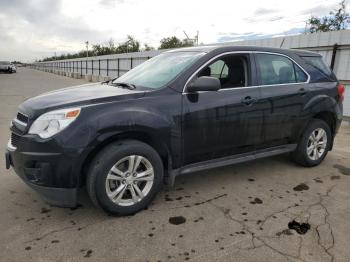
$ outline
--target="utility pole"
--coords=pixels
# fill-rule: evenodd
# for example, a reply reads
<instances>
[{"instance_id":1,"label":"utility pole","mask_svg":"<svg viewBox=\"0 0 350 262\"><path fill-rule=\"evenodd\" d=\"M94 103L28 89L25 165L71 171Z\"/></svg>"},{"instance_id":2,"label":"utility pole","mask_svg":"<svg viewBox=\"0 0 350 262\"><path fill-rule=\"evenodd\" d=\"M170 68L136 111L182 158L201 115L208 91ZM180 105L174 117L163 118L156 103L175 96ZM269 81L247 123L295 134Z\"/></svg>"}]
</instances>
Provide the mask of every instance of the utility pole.
<instances>
[{"instance_id":1,"label":"utility pole","mask_svg":"<svg viewBox=\"0 0 350 262\"><path fill-rule=\"evenodd\" d=\"M86 58L88 58L88 48L89 42L87 41L85 42L86 46Z\"/></svg>"},{"instance_id":2,"label":"utility pole","mask_svg":"<svg viewBox=\"0 0 350 262\"><path fill-rule=\"evenodd\" d=\"M126 52L127 54L129 50L128 46L129 48L129 43L133 40L129 39L125 44L126 44Z\"/></svg>"},{"instance_id":3,"label":"utility pole","mask_svg":"<svg viewBox=\"0 0 350 262\"><path fill-rule=\"evenodd\" d=\"M197 35L193 38L189 38L189 37L185 31L183 30L184 33L188 41L193 42L194 45L198 46L199 44L198 38L199 34L199 32L197 29Z\"/></svg>"},{"instance_id":4,"label":"utility pole","mask_svg":"<svg viewBox=\"0 0 350 262\"><path fill-rule=\"evenodd\" d=\"M191 40L188 36L186 32L183 30L183 31L185 35L188 40Z\"/></svg>"}]
</instances>

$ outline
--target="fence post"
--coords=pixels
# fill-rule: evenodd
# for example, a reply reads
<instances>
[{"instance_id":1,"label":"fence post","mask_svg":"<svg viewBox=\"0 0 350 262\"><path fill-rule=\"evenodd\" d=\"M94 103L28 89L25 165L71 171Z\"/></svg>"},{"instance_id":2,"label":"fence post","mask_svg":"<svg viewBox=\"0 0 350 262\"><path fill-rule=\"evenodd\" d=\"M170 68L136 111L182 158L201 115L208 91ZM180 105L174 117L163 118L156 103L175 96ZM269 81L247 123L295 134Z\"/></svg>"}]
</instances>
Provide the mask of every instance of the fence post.
<instances>
[{"instance_id":1,"label":"fence post","mask_svg":"<svg viewBox=\"0 0 350 262\"><path fill-rule=\"evenodd\" d=\"M86 76L88 73L88 61L86 59L85 63L86 62L85 64L86 68L85 66Z\"/></svg>"},{"instance_id":2,"label":"fence post","mask_svg":"<svg viewBox=\"0 0 350 262\"><path fill-rule=\"evenodd\" d=\"M133 67L133 57L130 57L130 71Z\"/></svg>"},{"instance_id":3,"label":"fence post","mask_svg":"<svg viewBox=\"0 0 350 262\"><path fill-rule=\"evenodd\" d=\"M82 59L80 62L80 75L82 78Z\"/></svg>"},{"instance_id":4,"label":"fence post","mask_svg":"<svg viewBox=\"0 0 350 262\"><path fill-rule=\"evenodd\" d=\"M120 75L120 60L118 57L117 62L117 67L118 65L117 72L117 77L121 76Z\"/></svg>"},{"instance_id":5,"label":"fence post","mask_svg":"<svg viewBox=\"0 0 350 262\"><path fill-rule=\"evenodd\" d=\"M93 76L94 66L94 60L91 60L92 65L91 70L92 68L92 74Z\"/></svg>"},{"instance_id":6,"label":"fence post","mask_svg":"<svg viewBox=\"0 0 350 262\"><path fill-rule=\"evenodd\" d=\"M336 55L337 51L338 45L336 42L333 46L331 61L330 69L331 67L332 71L334 68Z\"/></svg>"},{"instance_id":7,"label":"fence post","mask_svg":"<svg viewBox=\"0 0 350 262\"><path fill-rule=\"evenodd\" d=\"M109 74L109 59L106 60L107 66L106 64L107 69L106 67L106 74L108 78Z\"/></svg>"},{"instance_id":8,"label":"fence post","mask_svg":"<svg viewBox=\"0 0 350 262\"><path fill-rule=\"evenodd\" d=\"M99 77L100 75L100 58L98 61L98 67Z\"/></svg>"}]
</instances>

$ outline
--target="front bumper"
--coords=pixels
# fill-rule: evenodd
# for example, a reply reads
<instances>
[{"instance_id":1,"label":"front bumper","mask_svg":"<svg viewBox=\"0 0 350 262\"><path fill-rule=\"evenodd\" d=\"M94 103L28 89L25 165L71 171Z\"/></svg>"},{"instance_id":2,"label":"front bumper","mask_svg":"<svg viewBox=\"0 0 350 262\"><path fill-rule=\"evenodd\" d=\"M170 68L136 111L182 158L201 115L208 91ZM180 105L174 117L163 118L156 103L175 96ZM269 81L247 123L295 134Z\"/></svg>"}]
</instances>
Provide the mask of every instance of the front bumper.
<instances>
[{"instance_id":1,"label":"front bumper","mask_svg":"<svg viewBox=\"0 0 350 262\"><path fill-rule=\"evenodd\" d=\"M11 166L19 177L29 186L43 197L45 201L52 205L64 207L75 207L77 204L77 195L78 187L77 176L74 172L74 168L73 167L78 165L76 159L71 156L66 156L62 153L46 152L33 152L19 151L18 149L8 146L5 152L6 167L8 170Z\"/></svg>"}]
</instances>

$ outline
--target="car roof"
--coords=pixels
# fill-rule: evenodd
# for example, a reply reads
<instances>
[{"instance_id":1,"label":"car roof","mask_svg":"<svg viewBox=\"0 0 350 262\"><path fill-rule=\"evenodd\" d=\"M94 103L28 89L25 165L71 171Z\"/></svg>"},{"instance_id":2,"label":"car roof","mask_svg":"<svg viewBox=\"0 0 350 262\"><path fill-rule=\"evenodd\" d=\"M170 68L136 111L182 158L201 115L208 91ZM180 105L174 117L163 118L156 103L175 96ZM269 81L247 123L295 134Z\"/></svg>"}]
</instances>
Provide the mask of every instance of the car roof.
<instances>
[{"instance_id":1,"label":"car roof","mask_svg":"<svg viewBox=\"0 0 350 262\"><path fill-rule=\"evenodd\" d=\"M183 48L175 49L167 51L168 52L203 52L207 53L214 52L219 52L244 51L252 51L278 53L285 54L287 55L291 53L296 54L300 56L320 56L320 54L313 52L305 50L288 49L278 48L267 47L253 46L246 46L226 45L210 45L206 46L200 46Z\"/></svg>"}]
</instances>

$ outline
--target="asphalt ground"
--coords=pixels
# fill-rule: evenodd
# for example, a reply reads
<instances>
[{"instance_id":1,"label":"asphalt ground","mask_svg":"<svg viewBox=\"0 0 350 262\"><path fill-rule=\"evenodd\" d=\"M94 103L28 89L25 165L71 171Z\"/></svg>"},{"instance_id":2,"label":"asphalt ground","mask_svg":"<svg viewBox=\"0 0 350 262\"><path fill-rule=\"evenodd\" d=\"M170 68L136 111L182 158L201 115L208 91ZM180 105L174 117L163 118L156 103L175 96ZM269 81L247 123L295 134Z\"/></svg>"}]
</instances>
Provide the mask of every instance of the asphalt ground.
<instances>
[{"instance_id":1,"label":"asphalt ground","mask_svg":"<svg viewBox=\"0 0 350 262\"><path fill-rule=\"evenodd\" d=\"M288 155L278 156L179 177L174 188L163 190L148 209L129 217L111 217L94 207L83 189L79 197L80 206L75 209L53 207L46 204L36 193L26 186L12 170L6 170L4 160L0 162L0 261L209 261L317 261L350 261L350 126L344 122L336 138L334 148L320 166L313 168L300 167L291 162ZM20 68L16 74L0 74L0 148L4 152L9 136L9 123L16 113L18 104L27 98L37 95L43 92L82 83L83 81L25 68Z\"/></svg>"}]
</instances>

